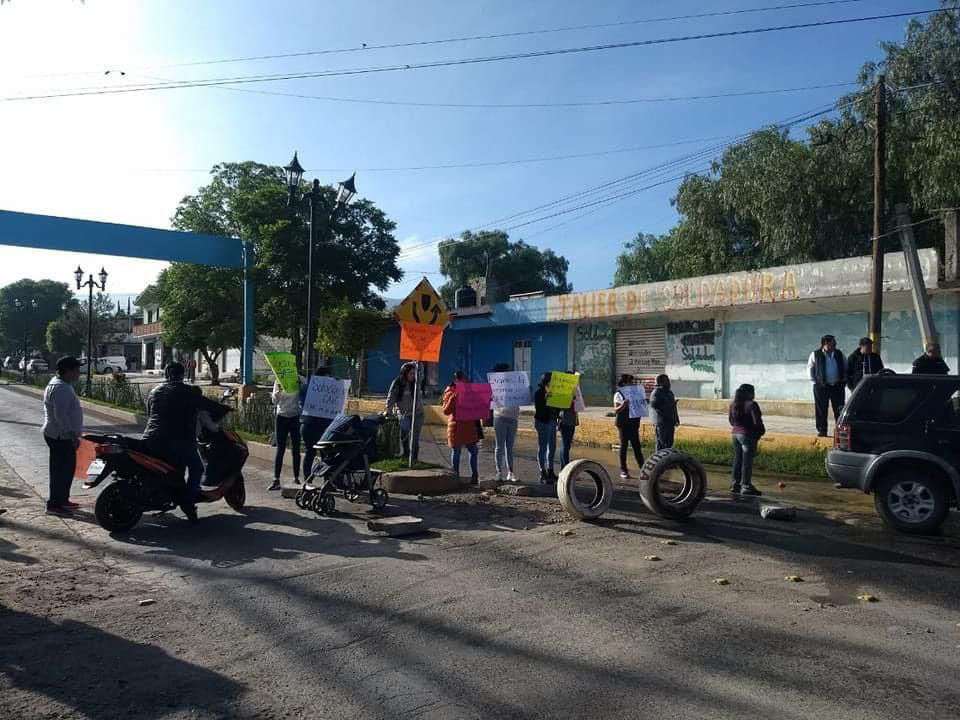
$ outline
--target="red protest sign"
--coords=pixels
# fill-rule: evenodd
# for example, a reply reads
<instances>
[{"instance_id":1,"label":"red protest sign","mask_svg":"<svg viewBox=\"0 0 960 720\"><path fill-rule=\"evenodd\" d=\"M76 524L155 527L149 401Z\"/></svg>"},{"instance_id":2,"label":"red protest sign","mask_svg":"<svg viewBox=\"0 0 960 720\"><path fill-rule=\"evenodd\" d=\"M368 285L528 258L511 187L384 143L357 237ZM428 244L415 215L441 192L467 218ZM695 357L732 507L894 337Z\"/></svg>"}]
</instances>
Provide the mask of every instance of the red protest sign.
<instances>
[{"instance_id":1,"label":"red protest sign","mask_svg":"<svg viewBox=\"0 0 960 720\"><path fill-rule=\"evenodd\" d=\"M489 383L474 383L456 382L456 389L457 394L453 417L457 421L471 421L487 419L491 411L492 390Z\"/></svg>"}]
</instances>

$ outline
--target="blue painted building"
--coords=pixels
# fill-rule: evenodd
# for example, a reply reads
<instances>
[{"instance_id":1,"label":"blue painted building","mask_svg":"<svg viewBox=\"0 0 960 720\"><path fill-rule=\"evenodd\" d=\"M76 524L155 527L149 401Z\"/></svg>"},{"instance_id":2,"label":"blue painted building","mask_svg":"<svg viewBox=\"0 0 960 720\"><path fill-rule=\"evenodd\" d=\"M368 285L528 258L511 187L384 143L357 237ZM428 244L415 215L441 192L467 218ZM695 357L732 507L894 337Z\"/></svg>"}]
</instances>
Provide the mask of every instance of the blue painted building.
<instances>
[{"instance_id":1,"label":"blue painted building","mask_svg":"<svg viewBox=\"0 0 960 720\"><path fill-rule=\"evenodd\" d=\"M740 383L754 384L760 398L808 401L812 398L806 361L824 333L836 335L840 349L849 355L867 332L871 261L864 257L538 298L526 298L490 306L458 309L444 337L440 363L428 367L428 386L441 387L458 368L477 381L499 361L530 372L533 384L543 371L573 369L582 373L581 384L588 403L608 403L616 377L625 372L647 380L662 372L669 374L679 397L728 398ZM881 353L887 365L898 372L909 372L912 362L923 350L902 254L893 252L885 258L883 331ZM954 287L941 287L936 250L920 250L921 268L934 311L934 318L946 362L956 372L960 363L960 295ZM399 332L391 332L368 357L368 389L384 393L398 370Z\"/></svg>"}]
</instances>

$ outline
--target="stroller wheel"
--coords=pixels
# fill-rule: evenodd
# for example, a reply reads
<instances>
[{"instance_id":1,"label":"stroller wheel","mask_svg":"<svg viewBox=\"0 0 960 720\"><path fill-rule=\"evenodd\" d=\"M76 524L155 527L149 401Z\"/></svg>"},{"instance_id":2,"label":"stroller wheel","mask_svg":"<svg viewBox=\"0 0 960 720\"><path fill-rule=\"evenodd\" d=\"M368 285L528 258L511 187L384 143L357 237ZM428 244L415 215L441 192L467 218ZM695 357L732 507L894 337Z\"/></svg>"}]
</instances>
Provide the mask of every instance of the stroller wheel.
<instances>
[{"instance_id":1,"label":"stroller wheel","mask_svg":"<svg viewBox=\"0 0 960 720\"><path fill-rule=\"evenodd\" d=\"M297 491L295 498L295 504L301 509L307 509L306 502L307 493L302 488Z\"/></svg>"},{"instance_id":2,"label":"stroller wheel","mask_svg":"<svg viewBox=\"0 0 960 720\"><path fill-rule=\"evenodd\" d=\"M378 511L384 510L388 502L388 493L381 487L377 487L370 490L370 503L373 508Z\"/></svg>"},{"instance_id":3,"label":"stroller wheel","mask_svg":"<svg viewBox=\"0 0 960 720\"><path fill-rule=\"evenodd\" d=\"M335 499L333 495L329 493L320 494L318 501L319 511L317 512L328 515L332 515L335 510Z\"/></svg>"}]
</instances>

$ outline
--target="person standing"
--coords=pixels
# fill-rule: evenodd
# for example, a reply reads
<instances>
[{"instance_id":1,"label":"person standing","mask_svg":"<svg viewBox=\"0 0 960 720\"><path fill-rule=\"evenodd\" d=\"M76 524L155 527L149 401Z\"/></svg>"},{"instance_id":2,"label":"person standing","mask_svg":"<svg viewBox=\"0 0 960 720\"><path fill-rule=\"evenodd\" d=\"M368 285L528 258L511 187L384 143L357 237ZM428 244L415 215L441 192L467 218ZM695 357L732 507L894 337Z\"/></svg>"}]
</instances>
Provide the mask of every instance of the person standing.
<instances>
[{"instance_id":1,"label":"person standing","mask_svg":"<svg viewBox=\"0 0 960 720\"><path fill-rule=\"evenodd\" d=\"M817 432L820 437L826 437L828 428L827 413L830 405L832 405L835 422L839 417L845 402L846 360L836 345L836 341L833 335L823 335L820 347L811 353L808 360L808 373L813 386L815 406L815 420Z\"/></svg>"},{"instance_id":2,"label":"person standing","mask_svg":"<svg viewBox=\"0 0 960 720\"><path fill-rule=\"evenodd\" d=\"M754 497L763 494L752 485L752 467L759 440L765 433L761 410L755 400L755 391L753 385L743 384L736 390L734 399L730 406L728 416L731 432L734 455L731 480L731 493Z\"/></svg>"},{"instance_id":3,"label":"person standing","mask_svg":"<svg viewBox=\"0 0 960 720\"><path fill-rule=\"evenodd\" d=\"M71 355L59 359L56 364L56 374L46 386L43 397L44 417L42 432L49 451L49 491L46 509L48 513L59 515L68 514L80 506L68 500L76 463L76 452L79 445L83 422L82 408L73 386L80 378L80 361Z\"/></svg>"},{"instance_id":4,"label":"person standing","mask_svg":"<svg viewBox=\"0 0 960 720\"><path fill-rule=\"evenodd\" d=\"M628 445L632 447L638 468L642 468L644 461L641 444L640 433L641 418L630 418L630 401L618 388L613 397L615 416L615 422L619 436L619 446L620 475L621 479L629 479L630 477L627 466L627 459ZM633 386L636 382L631 374L622 374L618 381L617 387Z\"/></svg>"},{"instance_id":5,"label":"person standing","mask_svg":"<svg viewBox=\"0 0 960 720\"><path fill-rule=\"evenodd\" d=\"M389 416L396 411L399 416L402 454L404 458L410 458L412 448L412 459L416 461L419 454L419 442L424 420L424 409L422 397L422 388L419 383L415 383L417 368L415 363L409 362L401 366L400 373L392 382L389 389L386 404L386 412ZM416 401L413 397L416 390ZM413 412L416 405L416 413Z\"/></svg>"},{"instance_id":6,"label":"person standing","mask_svg":"<svg viewBox=\"0 0 960 720\"><path fill-rule=\"evenodd\" d=\"M873 341L868 337L862 337L859 342L858 348L848 356L846 366L846 382L849 390L853 391L864 376L879 373L885 367L879 354L873 351Z\"/></svg>"},{"instance_id":7,"label":"person standing","mask_svg":"<svg viewBox=\"0 0 960 720\"><path fill-rule=\"evenodd\" d=\"M300 435L305 446L302 463L303 477L308 481L311 476L316 452L315 446L333 419L304 415L300 416ZM327 377L331 375L329 367L319 365L313 372L313 376ZM305 380L301 385L299 396L299 401L301 408L304 402L309 383Z\"/></svg>"},{"instance_id":8,"label":"person standing","mask_svg":"<svg viewBox=\"0 0 960 720\"><path fill-rule=\"evenodd\" d=\"M650 397L650 420L655 429L656 445L656 451L674 446L675 427L680 424L677 408L677 401L671 389L671 383L669 377L665 374L661 374L656 377L656 386Z\"/></svg>"},{"instance_id":9,"label":"person standing","mask_svg":"<svg viewBox=\"0 0 960 720\"><path fill-rule=\"evenodd\" d=\"M518 429L519 407L493 407L493 422L495 438L495 460L497 473L496 478L498 482L505 480L512 483L517 481L514 471L514 453L515 441ZM509 372L510 366L505 363L500 363L493 368L493 372Z\"/></svg>"},{"instance_id":10,"label":"person standing","mask_svg":"<svg viewBox=\"0 0 960 720\"><path fill-rule=\"evenodd\" d=\"M944 375L948 374L950 370L942 357L940 345L935 342L928 342L925 347L925 353L914 360L912 367L912 374L921 374Z\"/></svg>"},{"instance_id":11,"label":"person standing","mask_svg":"<svg viewBox=\"0 0 960 720\"><path fill-rule=\"evenodd\" d=\"M538 440L538 452L537 456L540 473L540 482L544 484L556 481L557 477L553 469L556 450L558 410L547 405L547 398L552 377L552 373L548 372L542 375L534 395L534 404L535 408L534 425Z\"/></svg>"},{"instance_id":12,"label":"person standing","mask_svg":"<svg viewBox=\"0 0 960 720\"><path fill-rule=\"evenodd\" d=\"M282 489L280 479L288 437L290 441L294 480L295 485L300 485L301 455L301 432L300 427L301 403L299 391L290 393L284 391L278 380L275 380L271 395L271 399L275 406L275 420L274 439L276 447L274 466L274 479L272 484L268 487L268 491L277 491Z\"/></svg>"},{"instance_id":13,"label":"person standing","mask_svg":"<svg viewBox=\"0 0 960 720\"><path fill-rule=\"evenodd\" d=\"M187 361L186 365L188 382L194 384L196 380L196 374L197 362L194 356L195 355L191 355Z\"/></svg>"},{"instance_id":14,"label":"person standing","mask_svg":"<svg viewBox=\"0 0 960 720\"><path fill-rule=\"evenodd\" d=\"M460 476L460 459L462 450L465 446L470 454L471 485L477 485L479 481L478 466L478 441L477 424L476 420L457 420L455 416L456 411L457 393L456 382L467 382L466 375L461 371L457 371L443 394L442 405L443 413L448 416L447 432L448 444L451 450L451 465L456 476Z\"/></svg>"},{"instance_id":15,"label":"person standing","mask_svg":"<svg viewBox=\"0 0 960 720\"><path fill-rule=\"evenodd\" d=\"M561 469L570 462L570 454L576 429L579 424L579 417L576 409L576 396L569 407L559 412L558 419L558 426L561 442Z\"/></svg>"}]
</instances>

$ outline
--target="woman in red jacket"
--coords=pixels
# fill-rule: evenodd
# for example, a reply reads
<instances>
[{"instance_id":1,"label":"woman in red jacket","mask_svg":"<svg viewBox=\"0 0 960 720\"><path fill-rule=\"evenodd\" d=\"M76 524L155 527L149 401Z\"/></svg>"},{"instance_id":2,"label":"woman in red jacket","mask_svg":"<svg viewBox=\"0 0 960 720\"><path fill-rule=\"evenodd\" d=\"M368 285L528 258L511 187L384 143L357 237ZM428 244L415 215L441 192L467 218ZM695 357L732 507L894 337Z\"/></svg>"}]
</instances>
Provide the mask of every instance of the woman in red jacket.
<instances>
[{"instance_id":1,"label":"woman in red jacket","mask_svg":"<svg viewBox=\"0 0 960 720\"><path fill-rule=\"evenodd\" d=\"M459 478L460 458L462 449L466 447L470 456L471 480L472 486L478 484L478 441L477 424L476 420L460 421L455 419L457 396L456 382L467 382L466 374L457 370L449 386L445 389L442 400L443 413L448 416L447 433L448 444L451 449L451 466Z\"/></svg>"}]
</instances>

